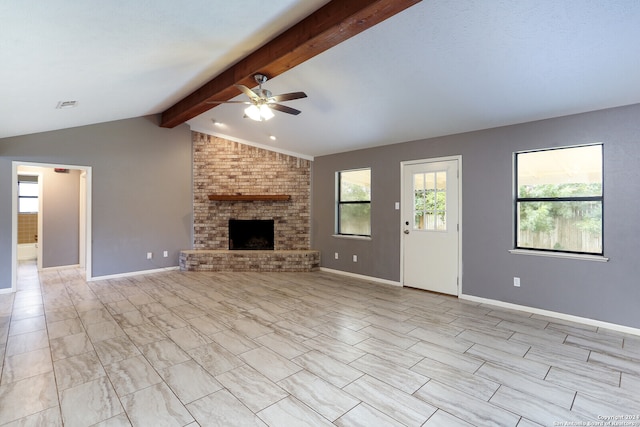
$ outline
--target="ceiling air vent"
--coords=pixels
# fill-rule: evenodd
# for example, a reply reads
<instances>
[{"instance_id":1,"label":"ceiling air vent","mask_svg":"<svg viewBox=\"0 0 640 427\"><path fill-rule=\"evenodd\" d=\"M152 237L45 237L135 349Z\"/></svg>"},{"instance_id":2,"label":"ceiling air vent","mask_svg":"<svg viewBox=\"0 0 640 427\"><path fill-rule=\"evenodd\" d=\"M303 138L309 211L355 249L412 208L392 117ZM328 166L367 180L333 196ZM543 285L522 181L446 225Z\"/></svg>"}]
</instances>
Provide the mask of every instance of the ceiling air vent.
<instances>
[{"instance_id":1,"label":"ceiling air vent","mask_svg":"<svg viewBox=\"0 0 640 427\"><path fill-rule=\"evenodd\" d=\"M56 109L63 109L74 108L77 106L78 102L79 101L61 101L57 103Z\"/></svg>"}]
</instances>

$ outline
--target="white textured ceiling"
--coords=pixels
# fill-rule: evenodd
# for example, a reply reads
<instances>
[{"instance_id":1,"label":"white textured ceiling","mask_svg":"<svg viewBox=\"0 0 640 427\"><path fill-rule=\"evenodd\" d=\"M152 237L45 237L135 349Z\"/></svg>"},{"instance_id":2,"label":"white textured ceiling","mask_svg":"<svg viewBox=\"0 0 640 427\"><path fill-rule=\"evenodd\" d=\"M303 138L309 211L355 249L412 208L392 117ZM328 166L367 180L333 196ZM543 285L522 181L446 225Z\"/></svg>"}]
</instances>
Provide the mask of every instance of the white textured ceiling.
<instances>
[{"instance_id":1,"label":"white textured ceiling","mask_svg":"<svg viewBox=\"0 0 640 427\"><path fill-rule=\"evenodd\" d=\"M636 0L426 0L265 83L274 94L303 90L310 97L285 104L303 111L298 117L280 113L267 123L242 119L242 105L221 105L189 121L191 128L287 152L313 156L506 125L636 103L640 103L640 2ZM168 0L81 2L67 0L0 0L0 138L151 114L161 112L254 49L327 2L323 0L172 1ZM55 110L58 101L79 100L76 109ZM224 124L216 128L212 119Z\"/></svg>"}]
</instances>

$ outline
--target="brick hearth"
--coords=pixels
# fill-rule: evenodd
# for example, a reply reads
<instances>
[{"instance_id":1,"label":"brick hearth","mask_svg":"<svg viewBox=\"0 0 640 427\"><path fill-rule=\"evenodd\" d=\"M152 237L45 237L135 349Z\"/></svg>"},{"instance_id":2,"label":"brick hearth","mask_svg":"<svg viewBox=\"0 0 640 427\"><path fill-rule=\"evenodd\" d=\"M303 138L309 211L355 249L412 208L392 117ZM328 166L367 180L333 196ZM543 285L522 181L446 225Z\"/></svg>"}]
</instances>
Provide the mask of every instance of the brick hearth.
<instances>
[{"instance_id":1,"label":"brick hearth","mask_svg":"<svg viewBox=\"0 0 640 427\"><path fill-rule=\"evenodd\" d=\"M272 272L305 272L312 271L318 268L320 263L320 252L311 250L279 250L273 251L267 250L234 251L224 250L186 250L180 252L180 269L184 271L234 271L238 272L249 271Z\"/></svg>"}]
</instances>

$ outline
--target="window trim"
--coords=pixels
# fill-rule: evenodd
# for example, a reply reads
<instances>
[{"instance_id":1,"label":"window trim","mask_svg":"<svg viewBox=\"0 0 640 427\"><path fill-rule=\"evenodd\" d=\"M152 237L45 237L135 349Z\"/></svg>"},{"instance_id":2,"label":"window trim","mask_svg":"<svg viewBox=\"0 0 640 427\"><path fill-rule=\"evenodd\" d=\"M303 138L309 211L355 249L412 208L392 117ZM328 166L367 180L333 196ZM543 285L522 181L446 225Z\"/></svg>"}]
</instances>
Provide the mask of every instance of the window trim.
<instances>
[{"instance_id":1,"label":"window trim","mask_svg":"<svg viewBox=\"0 0 640 427\"><path fill-rule=\"evenodd\" d=\"M595 142L597 143L582 144L567 146L528 150L519 151L513 153L513 208L512 216L513 220L513 248L508 252L516 254L522 254L586 260L608 261L609 259L604 256L604 220L605 216L604 199L605 176L604 161L604 142ZM600 253L590 252L524 247L518 246L518 233L519 229L518 216L518 202L566 202L568 201L599 201L601 204L601 213L600 236L602 241ZM602 176L601 180L602 188L601 196L558 197L556 198L520 198L518 188L518 155L537 152L544 152L591 146L600 146L601 152L601 166Z\"/></svg>"},{"instance_id":2,"label":"window trim","mask_svg":"<svg viewBox=\"0 0 640 427\"><path fill-rule=\"evenodd\" d=\"M370 230L370 234L361 234L341 233L340 230L341 221L340 214L342 205L346 205L367 204L371 206L372 193L371 182L371 167L348 169L336 171L336 195L335 218L335 230L334 237L342 237L360 239L366 239L371 238L372 223L371 222L371 209L370 212L370 216L369 220ZM341 201L341 191L342 173L348 172L363 171L365 170L369 170L370 186L370 195L368 201Z\"/></svg>"},{"instance_id":3,"label":"window trim","mask_svg":"<svg viewBox=\"0 0 640 427\"><path fill-rule=\"evenodd\" d=\"M508 251L510 254L523 255L527 255L545 257L560 258L578 260L586 261L607 262L609 261L609 258L602 255L589 254L585 254L569 252L558 252L546 251L534 249L512 249Z\"/></svg>"}]
</instances>

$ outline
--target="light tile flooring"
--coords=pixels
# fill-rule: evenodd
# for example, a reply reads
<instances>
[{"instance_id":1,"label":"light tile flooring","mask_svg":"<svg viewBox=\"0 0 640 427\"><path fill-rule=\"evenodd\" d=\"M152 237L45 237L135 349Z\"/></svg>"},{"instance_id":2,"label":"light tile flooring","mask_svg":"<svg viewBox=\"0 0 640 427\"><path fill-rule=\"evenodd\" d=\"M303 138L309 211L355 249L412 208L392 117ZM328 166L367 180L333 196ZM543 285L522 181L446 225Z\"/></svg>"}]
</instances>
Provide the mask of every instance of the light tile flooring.
<instances>
[{"instance_id":1,"label":"light tile flooring","mask_svg":"<svg viewBox=\"0 0 640 427\"><path fill-rule=\"evenodd\" d=\"M86 283L78 270L49 271L39 276L32 265L21 266L19 292L0 296L0 425L15 426L131 426L439 426L551 426L563 422L607 421L603 417L640 417L640 337L467 302L422 291L392 287L325 273L167 273ZM640 425L637 418L611 425Z\"/></svg>"}]
</instances>

